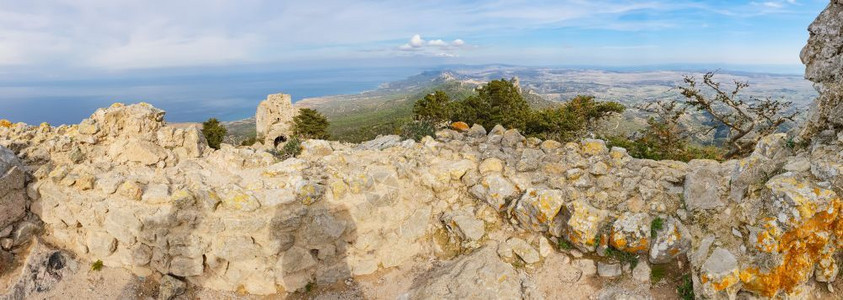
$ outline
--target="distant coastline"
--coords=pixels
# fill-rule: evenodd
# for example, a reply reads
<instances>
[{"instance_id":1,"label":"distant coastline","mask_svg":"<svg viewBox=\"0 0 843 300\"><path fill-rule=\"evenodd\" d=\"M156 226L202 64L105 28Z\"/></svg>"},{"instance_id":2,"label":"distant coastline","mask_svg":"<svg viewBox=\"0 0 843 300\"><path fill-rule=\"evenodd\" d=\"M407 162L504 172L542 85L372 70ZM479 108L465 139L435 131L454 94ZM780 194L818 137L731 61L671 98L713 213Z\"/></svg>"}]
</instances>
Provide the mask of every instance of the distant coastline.
<instances>
[{"instance_id":1,"label":"distant coastline","mask_svg":"<svg viewBox=\"0 0 843 300\"><path fill-rule=\"evenodd\" d=\"M198 122L214 117L224 121L234 121L252 117L256 106L268 94L282 92L292 95L294 102L307 98L354 94L375 90L386 83L399 81L424 72L452 69L480 70L485 69L542 69L600 70L612 72L641 72L667 70L692 71L718 69L734 74L768 74L772 76L800 76L793 66L757 66L713 65L709 68L703 65L688 64L640 66L557 66L541 67L492 64L488 65L448 65L425 68L417 67L355 68L266 72L214 73L158 77L89 79L54 81L47 80L11 81L0 81L0 118L31 124L46 122L54 125L65 124L74 124L87 117L97 108L105 107L115 102L147 102L167 111L167 120L173 122ZM734 71L735 69L751 71Z\"/></svg>"}]
</instances>

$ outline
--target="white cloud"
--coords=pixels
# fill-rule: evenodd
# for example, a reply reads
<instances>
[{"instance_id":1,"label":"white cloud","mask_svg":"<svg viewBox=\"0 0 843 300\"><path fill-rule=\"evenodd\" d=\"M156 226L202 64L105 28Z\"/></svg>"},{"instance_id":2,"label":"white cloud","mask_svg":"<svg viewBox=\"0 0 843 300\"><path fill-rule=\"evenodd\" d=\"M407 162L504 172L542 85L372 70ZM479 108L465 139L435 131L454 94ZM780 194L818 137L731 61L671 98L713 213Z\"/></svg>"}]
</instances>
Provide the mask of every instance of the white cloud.
<instances>
[{"instance_id":1,"label":"white cloud","mask_svg":"<svg viewBox=\"0 0 843 300\"><path fill-rule=\"evenodd\" d=\"M442 47L446 46L449 44L444 41L440 39L435 39L437 40L432 40L428 42L428 45Z\"/></svg>"},{"instance_id":2,"label":"white cloud","mask_svg":"<svg viewBox=\"0 0 843 300\"><path fill-rule=\"evenodd\" d=\"M423 40L419 34L416 34L412 36L409 43L410 46L415 48L419 48L423 46L425 41Z\"/></svg>"},{"instance_id":3,"label":"white cloud","mask_svg":"<svg viewBox=\"0 0 843 300\"><path fill-rule=\"evenodd\" d=\"M767 7L774 8L781 8L784 6L783 3L768 1L769 2L764 2L763 5Z\"/></svg>"},{"instance_id":4,"label":"white cloud","mask_svg":"<svg viewBox=\"0 0 843 300\"><path fill-rule=\"evenodd\" d=\"M409 55L440 57L458 57L458 51L467 46L464 40L460 39L456 39L449 43L442 39L423 40L420 34L416 34L411 37L409 42L401 45L397 47L398 51L406 53L398 55L406 55L407 52L414 53Z\"/></svg>"}]
</instances>

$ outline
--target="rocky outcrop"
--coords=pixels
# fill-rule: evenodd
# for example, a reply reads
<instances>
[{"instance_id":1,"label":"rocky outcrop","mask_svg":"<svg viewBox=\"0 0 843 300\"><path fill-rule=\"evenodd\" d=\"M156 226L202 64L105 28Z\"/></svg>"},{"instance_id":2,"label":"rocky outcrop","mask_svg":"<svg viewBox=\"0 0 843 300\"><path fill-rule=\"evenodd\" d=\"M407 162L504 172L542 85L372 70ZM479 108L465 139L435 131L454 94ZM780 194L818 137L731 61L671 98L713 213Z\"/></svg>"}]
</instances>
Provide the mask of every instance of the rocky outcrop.
<instances>
[{"instance_id":1,"label":"rocky outcrop","mask_svg":"<svg viewBox=\"0 0 843 300\"><path fill-rule=\"evenodd\" d=\"M267 96L266 100L262 101L258 106L255 117L256 125L256 132L260 142L266 145L276 145L284 141L291 136L292 131L292 121L297 112L292 105L291 96L287 94L282 94L271 94Z\"/></svg>"},{"instance_id":2,"label":"rocky outcrop","mask_svg":"<svg viewBox=\"0 0 843 300\"><path fill-rule=\"evenodd\" d=\"M810 35L807 45L802 49L801 56L802 61L806 66L805 78L815 83L815 87L820 94L810 118L802 133L802 137L806 139L830 129L826 134L840 130L843 126L843 84L843 75L840 70L843 70L843 43L843 2L836 0L832 0L828 6L808 28Z\"/></svg>"},{"instance_id":3,"label":"rocky outcrop","mask_svg":"<svg viewBox=\"0 0 843 300\"><path fill-rule=\"evenodd\" d=\"M27 197L25 189L26 174L25 168L12 151L0 145L0 230L4 229L23 218L26 212L27 204ZM4 237L1 233L0 237Z\"/></svg>"}]
</instances>

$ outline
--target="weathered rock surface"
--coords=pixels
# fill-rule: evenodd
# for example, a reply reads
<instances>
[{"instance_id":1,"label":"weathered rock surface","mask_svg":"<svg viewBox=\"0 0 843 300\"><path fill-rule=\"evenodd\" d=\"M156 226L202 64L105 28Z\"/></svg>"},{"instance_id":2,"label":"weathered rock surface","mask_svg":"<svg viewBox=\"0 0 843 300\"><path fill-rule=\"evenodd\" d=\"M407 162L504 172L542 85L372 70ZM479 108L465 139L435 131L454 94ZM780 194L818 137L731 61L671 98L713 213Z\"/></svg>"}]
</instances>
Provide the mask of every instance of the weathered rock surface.
<instances>
[{"instance_id":1,"label":"weathered rock surface","mask_svg":"<svg viewBox=\"0 0 843 300\"><path fill-rule=\"evenodd\" d=\"M408 294L408 299L523 299L527 298L522 292L522 281L517 271L510 265L499 260L493 248L487 247L460 258L443 266L426 276L425 280L418 282Z\"/></svg>"}]
</instances>

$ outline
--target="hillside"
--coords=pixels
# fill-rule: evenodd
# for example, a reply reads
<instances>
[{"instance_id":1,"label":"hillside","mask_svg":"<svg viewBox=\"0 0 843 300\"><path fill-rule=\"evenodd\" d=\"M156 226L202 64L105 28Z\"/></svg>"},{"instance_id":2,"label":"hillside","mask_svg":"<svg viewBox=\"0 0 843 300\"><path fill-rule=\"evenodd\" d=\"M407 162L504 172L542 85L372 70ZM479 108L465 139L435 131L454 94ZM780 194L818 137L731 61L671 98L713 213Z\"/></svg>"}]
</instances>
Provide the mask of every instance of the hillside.
<instances>
[{"instance_id":1,"label":"hillside","mask_svg":"<svg viewBox=\"0 0 843 300\"><path fill-rule=\"evenodd\" d=\"M692 73L679 71L656 71L624 72L601 70L580 70L491 65L455 67L449 70L424 72L406 79L382 84L378 89L357 94L341 95L303 99L297 102L296 106L316 109L326 115L331 123L329 131L333 138L341 141L358 142L371 139L379 135L396 133L401 125L411 120L413 102L436 90L443 90L455 99L461 99L471 94L476 87L494 79L518 77L527 102L535 109L550 107L579 95L592 95L602 101L617 101L631 108L624 115L608 120L603 127L603 132L615 135L625 135L643 128L648 116L632 108L637 104L679 97L675 87L681 83L683 76ZM746 96L783 98L793 102L796 108L802 109L810 104L817 94L809 82L797 75L787 75L721 71L717 77L721 82L729 83L735 80L748 82L752 85L746 91ZM236 143L254 135L254 119L243 120L224 123L229 130L228 142ZM706 121L706 117L700 114L690 114L682 121L691 128ZM709 141L711 137L700 136L696 139L701 142Z\"/></svg>"}]
</instances>

